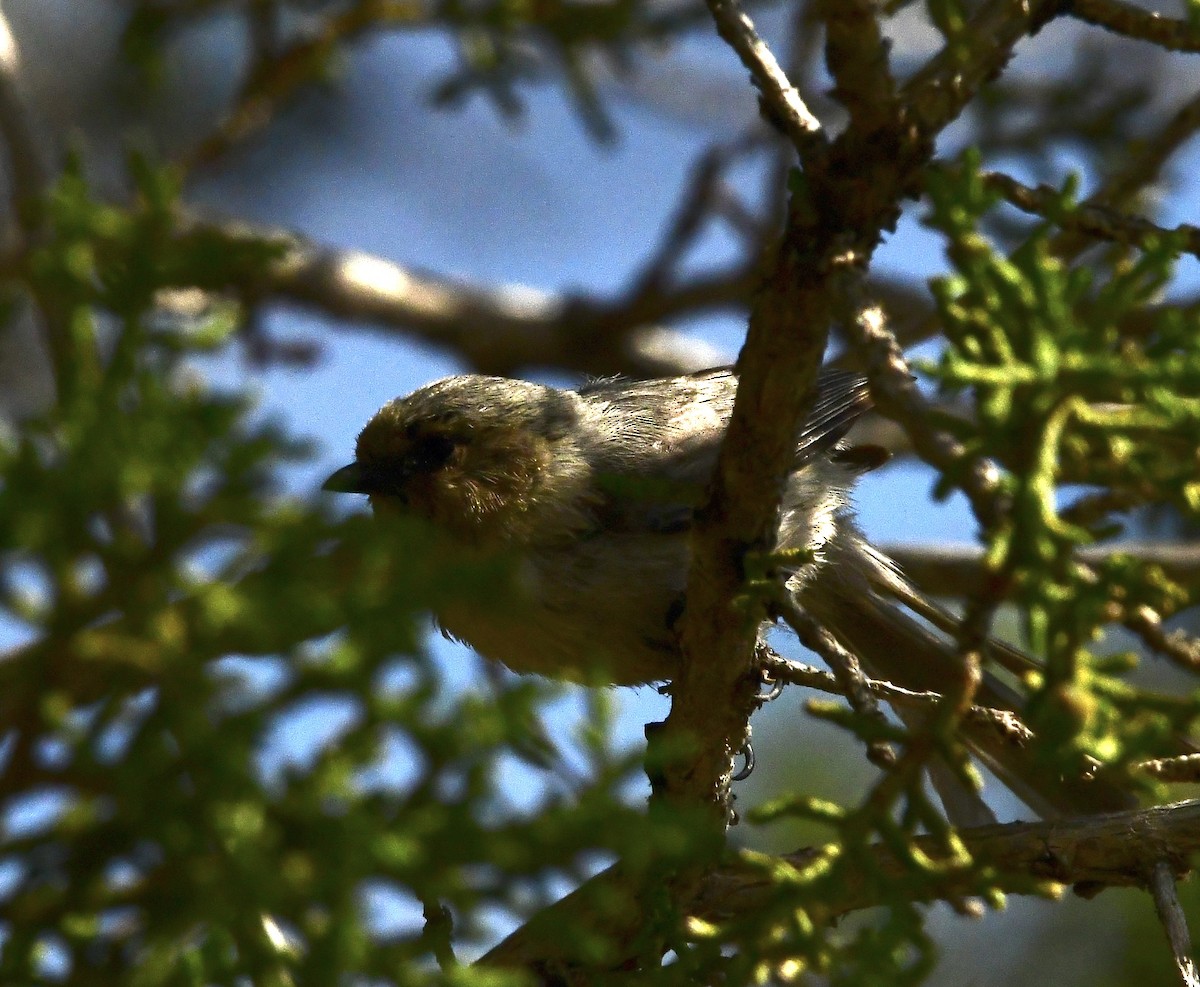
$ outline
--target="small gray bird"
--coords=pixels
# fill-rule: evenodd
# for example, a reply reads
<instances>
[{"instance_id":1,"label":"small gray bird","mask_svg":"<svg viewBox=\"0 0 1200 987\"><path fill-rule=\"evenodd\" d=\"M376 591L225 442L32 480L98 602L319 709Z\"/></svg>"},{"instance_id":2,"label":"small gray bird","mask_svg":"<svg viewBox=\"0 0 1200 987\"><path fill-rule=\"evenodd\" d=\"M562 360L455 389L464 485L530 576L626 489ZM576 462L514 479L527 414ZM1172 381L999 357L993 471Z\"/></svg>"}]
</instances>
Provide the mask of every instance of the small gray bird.
<instances>
[{"instance_id":1,"label":"small gray bird","mask_svg":"<svg viewBox=\"0 0 1200 987\"><path fill-rule=\"evenodd\" d=\"M323 489L367 494L376 513L409 512L433 522L457 552L509 552L517 559L525 605L504 610L465 600L436 614L444 630L513 670L596 684L634 684L673 679L680 659L674 624L682 610L689 559L689 531L694 510L701 504L730 417L737 383L732 369L719 369L686 376L646 381L600 380L571 391L505 378L469 375L446 378L386 404L359 434L355 461L331 475ZM852 424L871 406L865 378L825 369L813 410L796 435L793 468L784 495L777 547L811 550L814 559L791 572L786 585L803 608L860 658L867 673L908 689L940 691L963 675L950 638L956 619L923 596L858 530L850 513L849 490L860 474L883 460L868 447L850 447L843 441ZM965 740L1013 791L1044 817L1125 808L1134 803L1129 793L1105 781L1054 777L1024 749L995 729L965 729ZM949 812L960 822L982 822L988 811L946 771L930 772ZM989 673L978 689L976 703L1019 712L1020 695ZM1034 667L1031 659L996 644L1010 668ZM911 709L896 710L911 725L921 717Z\"/></svg>"}]
</instances>

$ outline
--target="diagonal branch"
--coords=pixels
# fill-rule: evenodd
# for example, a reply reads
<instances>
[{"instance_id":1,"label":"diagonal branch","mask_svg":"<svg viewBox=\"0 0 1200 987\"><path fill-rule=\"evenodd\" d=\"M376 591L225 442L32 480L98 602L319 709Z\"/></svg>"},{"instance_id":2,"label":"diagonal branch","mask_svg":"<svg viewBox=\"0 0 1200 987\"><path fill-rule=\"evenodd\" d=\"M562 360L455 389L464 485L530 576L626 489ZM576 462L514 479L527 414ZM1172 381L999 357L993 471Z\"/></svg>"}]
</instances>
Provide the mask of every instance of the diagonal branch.
<instances>
[{"instance_id":1,"label":"diagonal branch","mask_svg":"<svg viewBox=\"0 0 1200 987\"><path fill-rule=\"evenodd\" d=\"M1186 918L1178 897L1175 877L1168 863L1161 861L1155 865L1149 884L1160 921L1164 928L1183 987L1200 987L1200 972L1191 956L1191 941Z\"/></svg>"},{"instance_id":2,"label":"diagonal branch","mask_svg":"<svg viewBox=\"0 0 1200 987\"><path fill-rule=\"evenodd\" d=\"M1200 92L1178 108L1165 125L1156 129L1133 147L1127 161L1089 200L1086 204L1114 208L1124 208L1134 196L1157 178L1171 156L1193 137L1200 126ZM1077 250L1087 243L1082 237L1071 238L1065 235L1061 238Z\"/></svg>"},{"instance_id":3,"label":"diagonal branch","mask_svg":"<svg viewBox=\"0 0 1200 987\"><path fill-rule=\"evenodd\" d=\"M964 68L961 48L936 57L902 93L889 119L870 121L870 133L863 133L857 119L822 153L809 155L789 203L788 222L771 270L752 305L746 343L738 359L739 384L734 407L707 498L694 523L686 609L680 627L683 668L673 684L672 710L661 735L672 750L693 750L691 757L674 759L663 768L659 799L690 806L708 806L722 822L727 817L731 755L744 743L754 684L751 672L757 627L763 615L763 602L744 595L746 556L774 548L782 491L793 461L793 437L811 402L816 375L841 298L858 281L883 233L897 222L900 200L915 191L920 171L933 155L933 136L958 114L979 85L1005 66L1013 45L1059 11L1057 0L993 2L970 24L970 60ZM675 888L686 903L692 880Z\"/></svg>"},{"instance_id":4,"label":"diagonal branch","mask_svg":"<svg viewBox=\"0 0 1200 987\"><path fill-rule=\"evenodd\" d=\"M1070 15L1080 20L1128 37L1143 40L1169 50L1194 53L1200 51L1200 28L1186 20L1172 19L1119 0L1072 0Z\"/></svg>"},{"instance_id":5,"label":"diagonal branch","mask_svg":"<svg viewBox=\"0 0 1200 987\"><path fill-rule=\"evenodd\" d=\"M749 71L770 118L778 124L803 158L823 145L825 140L820 123L806 105L769 48L759 36L752 21L734 0L708 0L708 6L719 35L736 52L743 64Z\"/></svg>"},{"instance_id":6,"label":"diagonal branch","mask_svg":"<svg viewBox=\"0 0 1200 987\"><path fill-rule=\"evenodd\" d=\"M1024 38L1037 33L1047 22L1070 8L1070 3L1063 0L990 0L979 7L960 34L911 78L901 91L900 98L909 108L909 115L920 136L930 138L955 119L981 86L1000 72L1011 58L1017 44Z\"/></svg>"}]
</instances>

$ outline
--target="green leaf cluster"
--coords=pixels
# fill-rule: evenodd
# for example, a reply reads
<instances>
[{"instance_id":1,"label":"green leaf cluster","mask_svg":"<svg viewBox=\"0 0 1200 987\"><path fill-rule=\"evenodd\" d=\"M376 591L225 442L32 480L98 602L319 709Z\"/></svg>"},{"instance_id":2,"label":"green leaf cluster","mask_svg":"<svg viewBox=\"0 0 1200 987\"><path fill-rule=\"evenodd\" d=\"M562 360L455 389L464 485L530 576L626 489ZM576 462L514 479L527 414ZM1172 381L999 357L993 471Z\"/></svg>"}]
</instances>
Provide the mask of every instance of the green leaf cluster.
<instances>
[{"instance_id":1,"label":"green leaf cluster","mask_svg":"<svg viewBox=\"0 0 1200 987\"><path fill-rule=\"evenodd\" d=\"M1167 700L1134 688L1116 674L1130 665L1099 662L1095 646L1107 624L1127 619L1140 604L1168 616L1188 600L1188 590L1152 567L1118 556L1096 572L1074 562L1074 549L1116 537L1137 510L1168 511L1185 523L1194 522L1200 510L1195 437L1200 428L1200 336L1194 312L1167 301L1181 244L1169 235L1135 247L1116 245L1082 263L1064 247L1077 207L1069 184L1048 218L1009 249L1000 249L979 230L997 204L970 154L959 170L930 177L931 224L945 235L954 272L933 284L948 343L933 373L946 393L969 397L971 416L946 420L970 455L991 457L1002 469L1003 517L985 530L989 583L999 592L994 601L1019 603L1030 649L1045 659L1045 675L1027 683L1034 691L1029 719L1049 753L1074 771L1083 753L1115 766L1144 755L1154 741L1196 719L1195 699Z\"/></svg>"}]
</instances>

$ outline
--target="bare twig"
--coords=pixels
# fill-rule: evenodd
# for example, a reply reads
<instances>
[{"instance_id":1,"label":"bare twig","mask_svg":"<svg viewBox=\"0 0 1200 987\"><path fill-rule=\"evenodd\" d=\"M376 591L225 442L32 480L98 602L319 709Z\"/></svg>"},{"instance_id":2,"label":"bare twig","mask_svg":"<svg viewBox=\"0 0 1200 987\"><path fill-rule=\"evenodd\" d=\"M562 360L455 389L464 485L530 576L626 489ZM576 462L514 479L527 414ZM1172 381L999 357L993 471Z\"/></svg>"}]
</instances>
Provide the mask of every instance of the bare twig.
<instances>
[{"instance_id":1,"label":"bare twig","mask_svg":"<svg viewBox=\"0 0 1200 987\"><path fill-rule=\"evenodd\" d=\"M1160 781L1171 783L1200 783L1200 753L1163 758L1157 758L1140 762L1134 766L1139 771Z\"/></svg>"},{"instance_id":2,"label":"bare twig","mask_svg":"<svg viewBox=\"0 0 1200 987\"><path fill-rule=\"evenodd\" d=\"M899 344L887 327L879 308L863 308L857 317L844 323L844 330L865 363L876 407L886 416L898 422L904 428L919 456L955 479L967 495L979 520L988 527L998 522L1008 508L1000 494L999 473L995 464L988 460L969 457L963 445L947 433L934 428L931 422L929 405L917 388Z\"/></svg>"},{"instance_id":3,"label":"bare twig","mask_svg":"<svg viewBox=\"0 0 1200 987\"><path fill-rule=\"evenodd\" d=\"M304 83L312 80L341 45L354 41L376 26L413 27L423 22L425 14L424 4L413 0L361 0L328 17L317 30L289 46L254 60L232 107L213 130L182 156L178 163L183 170L190 171L213 162L236 144L260 130L273 119L280 107L293 97Z\"/></svg>"},{"instance_id":4,"label":"bare twig","mask_svg":"<svg viewBox=\"0 0 1200 987\"><path fill-rule=\"evenodd\" d=\"M1166 933L1183 987L1200 987L1200 974L1190 954L1191 944L1186 918L1178 898L1175 875L1169 863L1161 860L1155 865L1150 878L1149 885L1159 918Z\"/></svg>"},{"instance_id":5,"label":"bare twig","mask_svg":"<svg viewBox=\"0 0 1200 987\"><path fill-rule=\"evenodd\" d=\"M1025 37L1034 34L1048 21L1061 13L1068 5L1061 0L989 0L978 8L962 32L913 76L901 91L900 98L920 137L931 137L956 118L968 100L973 97L983 83L996 75L1008 62L1016 45Z\"/></svg>"},{"instance_id":6,"label":"bare twig","mask_svg":"<svg viewBox=\"0 0 1200 987\"><path fill-rule=\"evenodd\" d=\"M760 645L756 659L765 676L773 682L799 686L834 695L846 696L846 688L833 673L783 657L765 645ZM1036 736L1015 711L971 704L964 712L962 722L964 729L994 731L1005 743L1019 747L1029 746ZM1200 754L1185 754L1177 756L1149 759L1131 764L1132 769L1162 782L1180 784L1200 784ZM863 677L861 686L893 707L932 710L945 699L940 692L910 690L887 681Z\"/></svg>"},{"instance_id":7,"label":"bare twig","mask_svg":"<svg viewBox=\"0 0 1200 987\"><path fill-rule=\"evenodd\" d=\"M758 256L763 246L764 224L760 218L746 216L744 209L733 207L734 195L725 181L725 173L731 164L743 156L766 147L763 130L759 129L743 137L707 149L693 165L683 194L653 255L648 259L629 294L634 297L664 292L673 277L677 275L679 263L685 253L696 241L707 221L717 216L724 218L748 241L743 255L750 257Z\"/></svg>"},{"instance_id":8,"label":"bare twig","mask_svg":"<svg viewBox=\"0 0 1200 987\"><path fill-rule=\"evenodd\" d=\"M1141 605L1125 616L1124 626L1140 637L1149 648L1189 671L1194 672L1200 671L1200 642L1182 631L1168 632L1162 627L1162 616L1148 606Z\"/></svg>"},{"instance_id":9,"label":"bare twig","mask_svg":"<svg viewBox=\"0 0 1200 987\"><path fill-rule=\"evenodd\" d=\"M1073 0L1069 8L1070 14L1078 19L1126 36L1146 41L1169 50L1184 52L1200 52L1200 28L1185 20L1172 19L1119 0Z\"/></svg>"},{"instance_id":10,"label":"bare twig","mask_svg":"<svg viewBox=\"0 0 1200 987\"><path fill-rule=\"evenodd\" d=\"M803 159L810 152L823 145L824 139L820 123L807 107L768 47L758 35L753 23L734 0L707 0L708 6L721 37L736 53L749 72L774 122L778 123Z\"/></svg>"},{"instance_id":11,"label":"bare twig","mask_svg":"<svg viewBox=\"0 0 1200 987\"><path fill-rule=\"evenodd\" d=\"M832 694L846 696L846 688L835 675L817 668L787 659L767 649L762 649L758 658L759 665L772 680L800 686ZM964 714L964 722L997 732L1008 743L1023 747L1033 739L1033 734L1014 712L971 704ZM917 709L931 709L944 699L939 692L909 690L886 681L863 677L860 684L872 694L894 706Z\"/></svg>"},{"instance_id":12,"label":"bare twig","mask_svg":"<svg viewBox=\"0 0 1200 987\"><path fill-rule=\"evenodd\" d=\"M1165 126L1156 129L1134 147L1126 164L1086 201L1088 205L1124 208L1135 195L1158 177L1169 158L1200 129L1200 94L1199 92L1177 110ZM1077 236L1067 241L1077 250L1086 245L1084 237Z\"/></svg>"},{"instance_id":13,"label":"bare twig","mask_svg":"<svg viewBox=\"0 0 1200 987\"><path fill-rule=\"evenodd\" d=\"M797 603L793 595L785 591L779 594L774 604L779 610L784 621L796 634L801 644L824 659L833 671L841 692L858 714L880 725L886 725L887 721L857 657L837 640L831 632L816 621ZM876 766L887 767L895 763L895 751L884 741L874 740L867 743L867 756Z\"/></svg>"}]
</instances>

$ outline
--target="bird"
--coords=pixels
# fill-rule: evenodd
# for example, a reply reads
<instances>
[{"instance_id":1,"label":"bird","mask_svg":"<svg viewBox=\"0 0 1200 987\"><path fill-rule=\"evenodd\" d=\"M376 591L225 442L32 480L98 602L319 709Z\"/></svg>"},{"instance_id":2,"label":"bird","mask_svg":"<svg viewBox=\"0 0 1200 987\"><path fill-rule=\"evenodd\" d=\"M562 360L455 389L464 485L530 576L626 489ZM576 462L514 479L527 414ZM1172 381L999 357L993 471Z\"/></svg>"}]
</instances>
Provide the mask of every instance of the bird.
<instances>
[{"instance_id":1,"label":"bird","mask_svg":"<svg viewBox=\"0 0 1200 987\"><path fill-rule=\"evenodd\" d=\"M513 563L520 605L497 607L475 599L449 600L434 615L445 632L512 670L594 685L631 685L671 681L681 668L677 624L684 607L693 515L703 502L738 389L735 369L723 367L686 375L648 380L602 377L572 390L506 377L466 374L443 378L385 404L358 434L354 461L330 475L323 490L366 495L377 517L405 515L423 518L463 557L502 554ZM858 657L867 674L910 690L939 692L962 678L963 668L953 636L958 620L912 585L897 565L870 544L855 522L850 492L860 476L887 459L881 449L848 443L850 429L872 406L867 379L851 371L821 369L813 405L794 435L793 456L779 515L777 549L802 549L805 559L788 569L785 589L808 614ZM1047 818L1129 808L1137 803L1131 792L1111 779L1061 775L1001 732L984 727L963 732L970 748L1030 809ZM975 823L992 820L990 808L944 765L929 774L953 821ZM1023 695L989 669L976 689L976 703L1020 714ZM1018 672L1037 668L1033 659L996 641L991 651ZM896 714L912 727L925 713L897 707Z\"/></svg>"}]
</instances>

